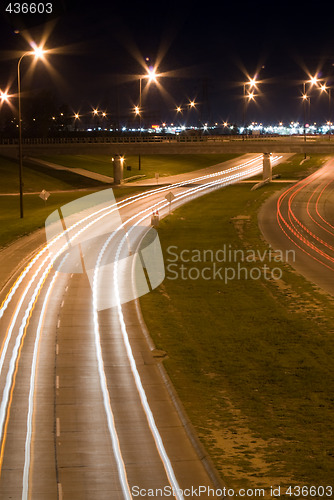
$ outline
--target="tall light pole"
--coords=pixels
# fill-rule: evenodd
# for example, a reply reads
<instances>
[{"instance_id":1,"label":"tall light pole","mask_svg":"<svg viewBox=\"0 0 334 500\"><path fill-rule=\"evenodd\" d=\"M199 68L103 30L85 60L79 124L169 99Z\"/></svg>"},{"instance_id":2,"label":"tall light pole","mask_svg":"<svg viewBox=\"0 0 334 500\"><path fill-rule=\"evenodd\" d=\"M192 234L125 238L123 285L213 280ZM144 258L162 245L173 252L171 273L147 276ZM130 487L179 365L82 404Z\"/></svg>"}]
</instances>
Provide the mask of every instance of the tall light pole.
<instances>
[{"instance_id":1,"label":"tall light pole","mask_svg":"<svg viewBox=\"0 0 334 500\"><path fill-rule=\"evenodd\" d=\"M244 138L244 134L246 127L246 113L247 103L246 98L248 99L248 103L250 100L254 100L254 92L250 92L248 91L246 94L246 86L249 86L249 90L255 88L257 83L256 76L253 77L255 78L249 78L249 81L244 83L243 86L243 140Z\"/></svg>"},{"instance_id":2,"label":"tall light pole","mask_svg":"<svg viewBox=\"0 0 334 500\"><path fill-rule=\"evenodd\" d=\"M157 76L158 76L155 69L153 68L147 68L147 74L139 77L139 106L135 106L135 111L136 115L139 115L140 129L139 133L141 136L142 124L142 113L141 115L142 107L142 80L147 78L148 82L149 83L158 81L157 80ZM138 170L141 170L141 156L139 153L138 158Z\"/></svg>"},{"instance_id":3,"label":"tall light pole","mask_svg":"<svg viewBox=\"0 0 334 500\"><path fill-rule=\"evenodd\" d=\"M18 111L19 143L19 188L20 210L20 218L24 218L23 199L23 164L22 141L22 124L21 101L21 79L20 70L21 62L25 56L33 56L37 59L41 59L46 51L41 48L36 46L32 51L28 51L22 54L18 61L17 68L18 95Z\"/></svg>"},{"instance_id":4,"label":"tall light pole","mask_svg":"<svg viewBox=\"0 0 334 500\"><path fill-rule=\"evenodd\" d=\"M306 83L310 84L309 85L309 91L311 90L313 86L318 86L319 79L318 78L316 73L316 75L309 78L311 79L303 83L303 92L302 97L304 105L304 142L306 142L306 105L308 102L309 108L309 120L311 120L311 110L310 106L311 98L306 88Z\"/></svg>"},{"instance_id":5,"label":"tall light pole","mask_svg":"<svg viewBox=\"0 0 334 500\"><path fill-rule=\"evenodd\" d=\"M331 86L327 87L325 81L325 83L320 85L319 89L321 92L322 93L324 92L328 94L328 115L329 133L329 139L330 141L331 131Z\"/></svg>"},{"instance_id":6,"label":"tall light pole","mask_svg":"<svg viewBox=\"0 0 334 500\"><path fill-rule=\"evenodd\" d=\"M304 124L304 128L303 126L304 134L304 142L306 142L306 105L309 100L310 102L310 97L307 95L306 90L306 86L304 81L303 86L303 92L302 96L303 102L303 106Z\"/></svg>"}]
</instances>

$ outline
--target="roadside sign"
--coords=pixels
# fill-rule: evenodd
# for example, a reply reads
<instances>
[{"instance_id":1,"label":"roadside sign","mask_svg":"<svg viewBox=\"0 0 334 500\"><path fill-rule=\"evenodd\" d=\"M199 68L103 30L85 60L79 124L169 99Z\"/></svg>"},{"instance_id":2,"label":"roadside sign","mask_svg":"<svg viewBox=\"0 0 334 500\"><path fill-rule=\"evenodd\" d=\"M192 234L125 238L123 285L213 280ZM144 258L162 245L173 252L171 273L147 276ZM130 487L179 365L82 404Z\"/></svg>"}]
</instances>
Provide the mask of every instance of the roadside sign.
<instances>
[{"instance_id":1,"label":"roadside sign","mask_svg":"<svg viewBox=\"0 0 334 500\"><path fill-rule=\"evenodd\" d=\"M48 198L50 195L50 193L45 190L42 190L42 191L39 196L42 200L46 202Z\"/></svg>"},{"instance_id":2,"label":"roadside sign","mask_svg":"<svg viewBox=\"0 0 334 500\"><path fill-rule=\"evenodd\" d=\"M165 197L165 198L169 203L169 214L171 211L171 204L174 199L175 199L175 195L171 192L169 192Z\"/></svg>"},{"instance_id":3,"label":"roadside sign","mask_svg":"<svg viewBox=\"0 0 334 500\"><path fill-rule=\"evenodd\" d=\"M166 200L170 203L175 199L175 195L171 192L169 192L165 197Z\"/></svg>"}]
</instances>

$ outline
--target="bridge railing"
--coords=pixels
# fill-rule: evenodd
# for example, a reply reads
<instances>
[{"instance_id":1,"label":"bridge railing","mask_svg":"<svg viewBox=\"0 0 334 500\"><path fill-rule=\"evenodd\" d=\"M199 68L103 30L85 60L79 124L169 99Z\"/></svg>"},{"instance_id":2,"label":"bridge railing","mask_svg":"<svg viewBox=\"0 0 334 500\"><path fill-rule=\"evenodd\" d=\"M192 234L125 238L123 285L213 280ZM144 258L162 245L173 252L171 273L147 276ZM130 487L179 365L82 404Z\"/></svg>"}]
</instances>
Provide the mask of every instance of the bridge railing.
<instances>
[{"instance_id":1,"label":"bridge railing","mask_svg":"<svg viewBox=\"0 0 334 500\"><path fill-rule=\"evenodd\" d=\"M302 135L281 136L275 135L268 136L216 135L199 135L195 136L189 135L177 135L173 136L163 135L144 135L140 136L125 136L75 137L57 137L35 138L23 138L22 143L26 145L69 144L121 144L144 143L216 143L240 141L280 141L301 142L306 140L307 142L322 141L330 139L330 135L323 135L319 136L313 135L306 136L306 138ZM0 138L0 145L18 145L18 138Z\"/></svg>"}]
</instances>

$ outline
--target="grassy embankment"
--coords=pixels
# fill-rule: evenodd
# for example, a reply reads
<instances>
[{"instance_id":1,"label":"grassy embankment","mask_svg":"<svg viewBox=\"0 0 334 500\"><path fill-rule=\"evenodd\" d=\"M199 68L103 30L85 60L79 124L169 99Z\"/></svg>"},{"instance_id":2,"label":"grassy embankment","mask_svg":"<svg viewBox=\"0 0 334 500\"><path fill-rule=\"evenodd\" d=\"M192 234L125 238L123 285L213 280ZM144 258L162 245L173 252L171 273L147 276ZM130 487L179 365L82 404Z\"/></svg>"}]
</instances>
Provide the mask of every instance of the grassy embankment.
<instances>
[{"instance_id":1,"label":"grassy embankment","mask_svg":"<svg viewBox=\"0 0 334 500\"><path fill-rule=\"evenodd\" d=\"M124 178L140 175L146 178L150 178L154 177L156 172L161 177L184 173L203 168L234 158L239 155L231 154L193 155L180 155L141 155L141 170L138 170L138 156L125 156ZM106 155L52 155L40 157L42 159L71 168L82 168L94 172L113 177L113 169L110 156ZM131 170L127 170L126 166L131 166Z\"/></svg>"},{"instance_id":2,"label":"grassy embankment","mask_svg":"<svg viewBox=\"0 0 334 500\"><path fill-rule=\"evenodd\" d=\"M226 483L231 487L268 487L272 485L331 485L334 475L334 381L333 366L334 344L333 326L334 318L334 300L309 283L285 263L271 262L267 258L262 262L241 264L248 269L262 266L279 267L283 273L281 281L267 280L236 279L225 284L223 280L189 279L189 267L201 269L213 264L209 262L184 262L186 279L170 280L176 275L167 268L166 278L160 287L140 299L144 317L157 348L166 351L165 366L190 418ZM170 244L179 256L182 249L216 251L223 248L269 250L258 229L257 213L264 200L276 191L282 189L282 184L273 184L251 193L249 184L239 184L215 192L186 205L161 222L159 232L167 266L173 257L166 251ZM301 155L274 169L285 178L297 178L323 164L324 157L315 156L301 166ZM223 267L237 265L220 263Z\"/></svg>"},{"instance_id":3,"label":"grassy embankment","mask_svg":"<svg viewBox=\"0 0 334 500\"><path fill-rule=\"evenodd\" d=\"M24 193L39 193L44 189L53 193L45 204L36 194L24 195L24 220L19 219L19 201L18 196L1 196L5 193L18 193L19 189L18 172L18 166L16 162L0 157L0 246L4 246L17 237L30 233L34 230L43 227L46 217L52 212L64 204L97 189L104 189L110 187L99 182L75 174L75 168L82 168L107 175L112 175L112 168L110 157L104 156L60 156L48 157L49 161L73 168L73 173L65 171L51 169L26 163L23 171ZM157 170L163 176L181 173L206 167L225 160L230 159L238 155L187 155L183 156L175 155L163 156L142 156L143 173L148 177L152 177ZM126 185L119 188L113 188L116 199L146 189ZM123 172L128 175L134 175L138 173L138 169ZM138 162L138 157L130 157L126 163L130 164L131 160Z\"/></svg>"},{"instance_id":4,"label":"grassy embankment","mask_svg":"<svg viewBox=\"0 0 334 500\"><path fill-rule=\"evenodd\" d=\"M1 158L0 159L0 247L5 246L15 239L23 235L28 234L44 225L46 217L59 207L79 197L84 196L96 190L111 187L89 179L64 171L59 171L41 168L30 168L25 165L23 178L24 184L24 219L19 218L19 198L17 194L13 196L1 196L1 194L18 193L19 189L18 174L18 166L16 162ZM113 188L115 196L119 198L140 191L140 188L130 187ZM52 192L46 203L36 194L26 194L30 193L39 193L44 189Z\"/></svg>"}]
</instances>

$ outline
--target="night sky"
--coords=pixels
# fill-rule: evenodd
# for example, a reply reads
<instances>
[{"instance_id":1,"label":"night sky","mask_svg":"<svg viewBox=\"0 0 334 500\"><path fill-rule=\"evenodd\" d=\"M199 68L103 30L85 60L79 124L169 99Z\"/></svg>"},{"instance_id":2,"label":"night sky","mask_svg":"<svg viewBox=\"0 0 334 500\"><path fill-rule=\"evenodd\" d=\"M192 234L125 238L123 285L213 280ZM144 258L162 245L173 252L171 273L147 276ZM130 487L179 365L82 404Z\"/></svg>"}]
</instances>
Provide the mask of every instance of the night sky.
<instances>
[{"instance_id":1,"label":"night sky","mask_svg":"<svg viewBox=\"0 0 334 500\"><path fill-rule=\"evenodd\" d=\"M183 118L189 121L242 121L242 83L257 73L260 81L255 102L250 103L247 113L248 119L271 123L281 121L302 120L301 94L303 81L316 73L327 80L327 85L334 85L334 5L329 6L318 2L202 2L197 4L188 2L149 2L57 0L53 2L54 15L50 16L4 14L8 1L1 3L0 40L1 45L0 74L0 88L5 89L11 82L10 91L16 92L15 80L17 57L22 50L30 50L26 37L39 41L45 33L50 33L45 47L59 50L47 55L48 60L56 72L49 73L41 61L35 69L33 78L26 77L23 81L26 90L46 87L55 90L59 103L66 103L76 112L87 112L94 106L121 117L131 113L131 108L138 103L139 88L138 77L145 73L142 63L153 66L158 63L159 82L163 88L151 84L148 92L143 91L143 107L153 120L176 121L175 106L185 106L192 98L198 103L197 110L190 115L184 111ZM328 98L315 89L311 93L310 121L328 120L329 116ZM28 72L29 62L25 61L23 72ZM334 105L330 117L334 121ZM19 34L14 33L15 28L21 30Z\"/></svg>"}]
</instances>

